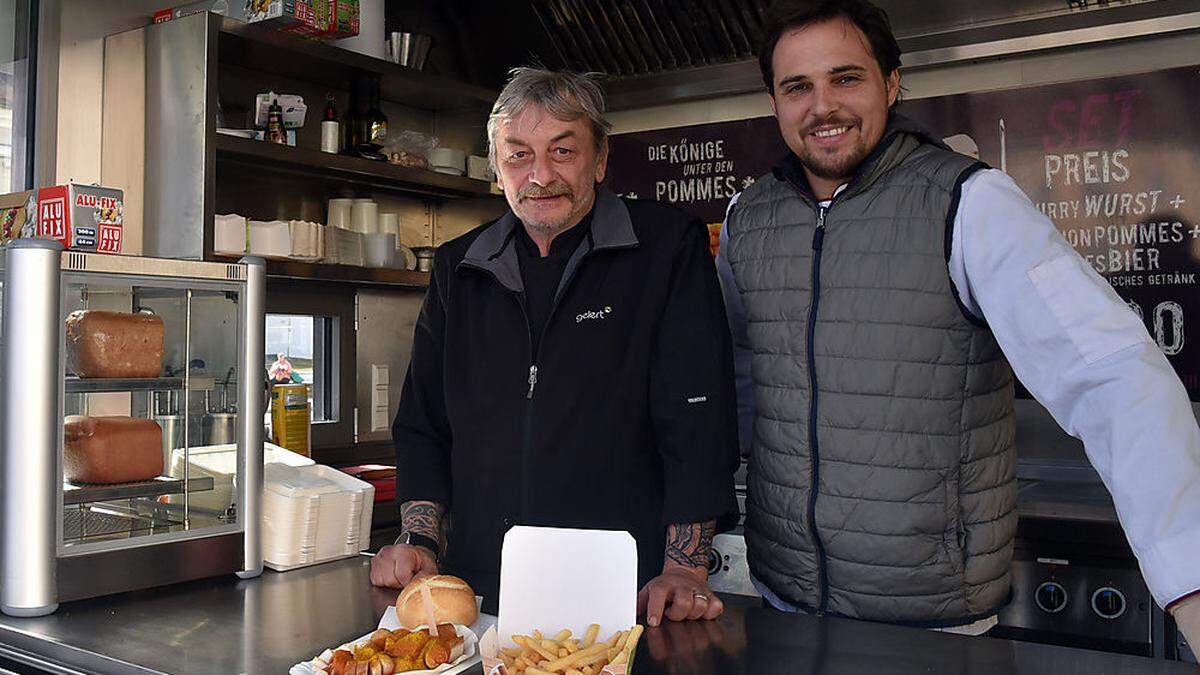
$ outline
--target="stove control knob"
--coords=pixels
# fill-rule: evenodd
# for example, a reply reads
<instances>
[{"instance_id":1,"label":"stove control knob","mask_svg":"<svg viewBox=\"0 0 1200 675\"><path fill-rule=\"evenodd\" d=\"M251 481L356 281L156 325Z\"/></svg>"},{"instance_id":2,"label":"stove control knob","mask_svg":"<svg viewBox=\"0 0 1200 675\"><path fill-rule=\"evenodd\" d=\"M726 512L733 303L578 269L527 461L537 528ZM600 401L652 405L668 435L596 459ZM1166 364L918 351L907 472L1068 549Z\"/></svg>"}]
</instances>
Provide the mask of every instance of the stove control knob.
<instances>
[{"instance_id":1,"label":"stove control knob","mask_svg":"<svg viewBox=\"0 0 1200 675\"><path fill-rule=\"evenodd\" d=\"M722 554L715 548L710 548L708 555L707 565L709 576L714 575L721 571L723 563Z\"/></svg>"},{"instance_id":2,"label":"stove control knob","mask_svg":"<svg viewBox=\"0 0 1200 675\"><path fill-rule=\"evenodd\" d=\"M1095 591L1092 596L1091 603L1093 611L1102 618L1110 620L1116 619L1123 615L1127 607L1126 599L1122 592L1112 586L1105 586Z\"/></svg>"},{"instance_id":3,"label":"stove control knob","mask_svg":"<svg viewBox=\"0 0 1200 675\"><path fill-rule=\"evenodd\" d=\"M1035 602L1039 608L1045 612L1053 614L1060 612L1066 607L1068 599L1067 593L1064 587L1056 581L1047 581L1038 586L1035 592Z\"/></svg>"}]
</instances>

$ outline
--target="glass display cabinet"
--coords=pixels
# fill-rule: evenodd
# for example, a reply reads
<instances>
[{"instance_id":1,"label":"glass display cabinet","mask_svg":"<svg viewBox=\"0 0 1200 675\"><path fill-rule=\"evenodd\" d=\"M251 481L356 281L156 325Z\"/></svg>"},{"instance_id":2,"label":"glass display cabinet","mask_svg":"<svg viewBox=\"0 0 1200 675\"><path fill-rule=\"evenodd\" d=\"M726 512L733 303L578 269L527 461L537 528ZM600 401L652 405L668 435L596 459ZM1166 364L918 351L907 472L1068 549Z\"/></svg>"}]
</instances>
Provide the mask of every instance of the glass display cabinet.
<instances>
[{"instance_id":1,"label":"glass display cabinet","mask_svg":"<svg viewBox=\"0 0 1200 675\"><path fill-rule=\"evenodd\" d=\"M60 602L230 573L249 578L262 572L259 531L262 476L264 389L264 265L253 257L231 264L104 255L66 251L48 240L16 240L0 256L2 308L0 322L0 610L9 615L30 616L52 613Z\"/></svg>"}]
</instances>

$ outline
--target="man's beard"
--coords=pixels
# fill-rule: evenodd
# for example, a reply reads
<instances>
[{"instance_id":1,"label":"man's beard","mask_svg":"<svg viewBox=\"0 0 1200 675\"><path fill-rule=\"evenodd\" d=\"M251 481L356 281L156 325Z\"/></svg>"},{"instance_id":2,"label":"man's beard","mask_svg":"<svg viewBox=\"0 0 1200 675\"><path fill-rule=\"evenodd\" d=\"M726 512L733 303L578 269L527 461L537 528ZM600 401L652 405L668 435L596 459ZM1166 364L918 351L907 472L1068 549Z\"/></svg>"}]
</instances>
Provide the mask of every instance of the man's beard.
<instances>
[{"instance_id":1,"label":"man's beard","mask_svg":"<svg viewBox=\"0 0 1200 675\"><path fill-rule=\"evenodd\" d=\"M556 182L545 187L532 185L520 191L518 195L518 203L522 202L529 198L541 198L557 196L564 196L570 201L570 208L565 216L561 219L550 221L538 221L522 219L523 224L539 233L547 235L554 234L561 230L577 215L576 210L578 205L576 195L565 182Z\"/></svg>"},{"instance_id":2,"label":"man's beard","mask_svg":"<svg viewBox=\"0 0 1200 675\"><path fill-rule=\"evenodd\" d=\"M831 156L826 155L819 150L813 151L804 146L804 151L799 158L804 167L813 174L823 179L834 180L850 176L869 155L869 150L860 143L851 148L848 153Z\"/></svg>"}]
</instances>

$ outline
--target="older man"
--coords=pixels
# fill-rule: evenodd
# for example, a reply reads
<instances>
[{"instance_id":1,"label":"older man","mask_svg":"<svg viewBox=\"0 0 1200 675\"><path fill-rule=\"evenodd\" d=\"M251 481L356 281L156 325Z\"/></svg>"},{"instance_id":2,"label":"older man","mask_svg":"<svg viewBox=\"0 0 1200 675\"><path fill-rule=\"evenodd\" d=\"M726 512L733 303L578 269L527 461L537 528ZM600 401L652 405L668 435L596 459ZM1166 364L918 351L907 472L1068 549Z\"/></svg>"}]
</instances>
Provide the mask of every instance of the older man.
<instances>
[{"instance_id":1,"label":"older man","mask_svg":"<svg viewBox=\"0 0 1200 675\"><path fill-rule=\"evenodd\" d=\"M1184 387L1139 320L1005 174L957 153L892 111L900 93L900 50L883 12L865 0L783 0L772 7L759 56L763 79L790 155L731 205L718 261L747 388L740 402L753 422L746 537L752 574L768 602L779 609L836 613L866 619L986 630L1008 597L1016 513L1013 371L1068 432L1078 437L1114 499L1121 522L1157 602L1171 609L1190 639L1200 638L1200 435Z\"/></svg>"},{"instance_id":2,"label":"older man","mask_svg":"<svg viewBox=\"0 0 1200 675\"><path fill-rule=\"evenodd\" d=\"M722 612L722 602L707 590L706 560L717 520L736 512L732 481L737 459L731 343L704 227L663 205L624 201L599 185L607 169L607 129L599 86L582 75L517 68L494 106L488 126L490 156L511 212L439 248L430 287L416 329L411 363L394 426L403 535L373 559L371 580L378 585L403 586L416 576L443 569L464 576L492 607L497 597L502 536L516 524L628 530L638 542L640 603L649 621L713 618ZM448 513L452 524L442 558L441 522Z\"/></svg>"}]
</instances>

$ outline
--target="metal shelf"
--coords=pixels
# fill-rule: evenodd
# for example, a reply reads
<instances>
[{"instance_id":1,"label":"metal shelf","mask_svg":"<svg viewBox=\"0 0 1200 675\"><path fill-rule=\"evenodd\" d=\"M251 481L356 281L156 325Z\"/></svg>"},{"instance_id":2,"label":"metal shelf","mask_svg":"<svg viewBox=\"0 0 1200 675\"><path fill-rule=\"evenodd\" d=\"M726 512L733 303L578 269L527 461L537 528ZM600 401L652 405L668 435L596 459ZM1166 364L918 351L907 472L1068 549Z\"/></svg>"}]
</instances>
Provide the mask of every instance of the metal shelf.
<instances>
[{"instance_id":1,"label":"metal shelf","mask_svg":"<svg viewBox=\"0 0 1200 675\"><path fill-rule=\"evenodd\" d=\"M101 485L79 485L63 482L64 505L71 505L125 499L153 497L184 493L184 480L161 476L152 480L132 483ZM188 492L199 492L213 490L214 481L211 476L193 477L188 482Z\"/></svg>"},{"instance_id":2,"label":"metal shelf","mask_svg":"<svg viewBox=\"0 0 1200 675\"><path fill-rule=\"evenodd\" d=\"M495 196L489 182L461 176L443 174L427 169L402 166L385 162L260 141L217 133L215 143L218 161L243 163L261 171L312 176L327 182L338 182L355 186L369 186L377 189L444 198L485 197Z\"/></svg>"},{"instance_id":3,"label":"metal shelf","mask_svg":"<svg viewBox=\"0 0 1200 675\"><path fill-rule=\"evenodd\" d=\"M385 100L429 111L489 110L499 92L482 87L363 55L316 41L298 38L264 26L249 24L213 14L210 19L216 26L218 33L218 59L224 66L251 67L265 73L314 83L329 88L346 89L353 78L365 75L379 77L381 81L381 98Z\"/></svg>"},{"instance_id":4,"label":"metal shelf","mask_svg":"<svg viewBox=\"0 0 1200 675\"><path fill-rule=\"evenodd\" d=\"M268 259L266 263L267 279L278 279L340 283L351 283L357 285L381 286L420 289L428 288L431 273L408 270L360 267L344 265L275 260ZM213 258L220 260L227 257L216 253Z\"/></svg>"},{"instance_id":5,"label":"metal shelf","mask_svg":"<svg viewBox=\"0 0 1200 675\"><path fill-rule=\"evenodd\" d=\"M65 380L65 390L67 394L86 393L101 393L147 391L182 390L184 386L183 377L137 378L119 379L97 378L81 378L70 376ZM212 391L216 382L212 376L191 376L189 386L189 391Z\"/></svg>"}]
</instances>

